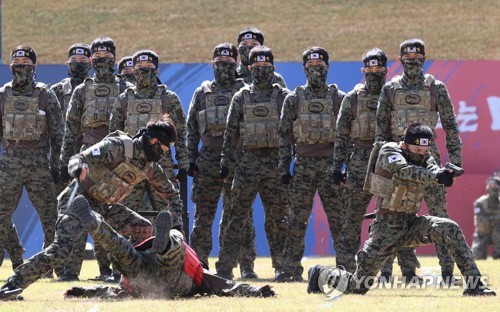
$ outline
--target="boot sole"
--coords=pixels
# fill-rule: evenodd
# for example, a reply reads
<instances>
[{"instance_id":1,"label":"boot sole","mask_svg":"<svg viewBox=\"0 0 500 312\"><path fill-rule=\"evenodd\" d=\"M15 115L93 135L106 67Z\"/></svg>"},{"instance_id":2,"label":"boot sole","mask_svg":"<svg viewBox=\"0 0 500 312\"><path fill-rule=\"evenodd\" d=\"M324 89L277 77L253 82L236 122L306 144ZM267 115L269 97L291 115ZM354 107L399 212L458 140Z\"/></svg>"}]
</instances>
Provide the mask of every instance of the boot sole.
<instances>
[{"instance_id":1,"label":"boot sole","mask_svg":"<svg viewBox=\"0 0 500 312\"><path fill-rule=\"evenodd\" d=\"M170 213L167 211L160 211L156 219L156 235L152 243L152 248L161 253L166 249L167 245L167 241L169 238L169 233L171 229L172 225L172 219Z\"/></svg>"}]
</instances>

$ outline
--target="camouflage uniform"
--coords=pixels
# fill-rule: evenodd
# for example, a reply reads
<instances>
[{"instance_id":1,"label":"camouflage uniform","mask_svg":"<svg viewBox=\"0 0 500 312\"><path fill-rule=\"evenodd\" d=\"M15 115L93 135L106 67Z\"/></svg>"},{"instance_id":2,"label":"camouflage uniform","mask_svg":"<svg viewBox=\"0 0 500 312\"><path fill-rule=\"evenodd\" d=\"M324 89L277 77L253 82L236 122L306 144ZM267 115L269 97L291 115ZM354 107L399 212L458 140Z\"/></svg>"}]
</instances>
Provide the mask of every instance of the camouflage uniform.
<instances>
[{"instance_id":1,"label":"camouflage uniform","mask_svg":"<svg viewBox=\"0 0 500 312\"><path fill-rule=\"evenodd\" d=\"M22 89L16 89L10 81L0 89L0 115L2 122L0 164L0 244L9 254L14 266L21 264L24 250L20 243L18 235L12 220L12 216L18 204L24 186L27 191L40 219L44 235L44 247L48 247L53 240L57 216L56 203L57 193L53 178L59 174L59 156L63 132L63 125L60 106L53 92L49 90L45 84L33 82Z\"/></svg>"},{"instance_id":2,"label":"camouflage uniform","mask_svg":"<svg viewBox=\"0 0 500 312\"><path fill-rule=\"evenodd\" d=\"M220 238L225 230L231 210L231 187L232 175L228 182L222 182L219 176L221 153L228 108L233 95L246 84L239 78L232 85L223 86L215 81L205 81L195 91L189 108L187 125L188 129L188 136L187 145L189 152L189 163L195 163L200 170L193 178L191 198L195 204L194 222L190 240L190 245L196 252L200 261L208 265L208 258L212 249L212 235L211 231L220 195L222 192L223 216L220 226L219 234ZM250 232L244 235L244 241L242 249L242 258L240 258L240 267L248 266L253 268L253 263L256 257L254 240L255 232L251 217L247 221L246 227ZM200 151L197 149L201 138L203 145ZM215 118L211 117L213 112Z\"/></svg>"},{"instance_id":3,"label":"camouflage uniform","mask_svg":"<svg viewBox=\"0 0 500 312\"><path fill-rule=\"evenodd\" d=\"M335 246L338 242L342 221L342 202L340 188L332 183L332 165L335 135L335 125L340 106L345 93L339 90L336 85L326 85L319 91L315 91L307 84L297 88L286 97L283 107L279 130L280 140L280 156L279 167L280 177L289 173L292 156L292 148L295 152L294 156L293 179L290 189L290 208L289 232L286 240L283 254L284 266L284 272L296 276L301 276L303 272L301 261L304 253L306 232L316 190L319 193L329 224ZM321 120L318 124L315 120Z\"/></svg>"},{"instance_id":4,"label":"camouflage uniform","mask_svg":"<svg viewBox=\"0 0 500 312\"><path fill-rule=\"evenodd\" d=\"M450 160L454 164L461 166L462 162L461 152L462 148L461 140L458 134L458 127L452 103L447 89L444 83L427 74L420 73L413 79L409 79L405 76L397 76L384 85L379 100L379 106L377 112L376 142L395 142L399 141L407 125L413 121L424 122L434 130L439 116L446 135L446 146ZM444 218L449 218L446 205L446 190L442 185L427 186L425 199L431 215ZM453 260L443 246L439 243L435 245L436 251L443 274L451 275L454 267ZM403 271L415 271L415 266L418 262L414 257L414 250L405 249L398 256ZM439 166L442 163L435 142L430 151ZM393 270L389 262L381 272L388 272Z\"/></svg>"},{"instance_id":5,"label":"camouflage uniform","mask_svg":"<svg viewBox=\"0 0 500 312\"><path fill-rule=\"evenodd\" d=\"M364 84L359 84L346 95L342 102L341 112L337 125L333 170L341 172L342 164L347 163L347 177L344 188L345 213L342 230L339 241L336 245L336 259L337 265L343 265L348 272L354 272L356 264L355 259L361 240L361 228L364 215L372 197L371 193L363 189L369 158L374 142L378 94L371 94ZM350 153L350 148L351 141L354 145L354 150Z\"/></svg>"},{"instance_id":6,"label":"camouflage uniform","mask_svg":"<svg viewBox=\"0 0 500 312\"><path fill-rule=\"evenodd\" d=\"M66 117L66 112L69 105L70 100L74 90L77 86L84 81L76 81L75 79L67 77L55 84L50 88L56 96L61 106L63 121Z\"/></svg>"},{"instance_id":7,"label":"camouflage uniform","mask_svg":"<svg viewBox=\"0 0 500 312\"><path fill-rule=\"evenodd\" d=\"M241 149L238 156L231 192L231 204L232 210L231 217L223 234L221 248L219 252L219 259L216 263L217 272L230 272L237 262L240 252L240 248L246 228L247 220L252 214L252 205L258 192L262 200L265 213L265 228L271 254L272 264L276 271L281 271L283 246L288 231L287 218L289 212L286 188L281 184L278 172L279 155L278 150L278 126L279 116L285 96L290 92L275 83L271 89L263 90L256 90L253 84L242 89L234 95L229 110L222 151L221 165L230 169L234 156L234 148ZM264 132L254 133L262 129L263 124L265 128Z\"/></svg>"},{"instance_id":8,"label":"camouflage uniform","mask_svg":"<svg viewBox=\"0 0 500 312\"><path fill-rule=\"evenodd\" d=\"M374 183L372 174L372 191L377 199L377 218L371 223L370 238L366 241L362 250L358 253L356 270L354 274L358 281L364 278L372 278L366 283L360 283L356 286L356 279L350 278L346 293L365 294L373 282L373 278L389 257L393 255L402 247L416 247L427 244L436 243L442 244L449 252L457 264L463 276L467 278L481 276L472 252L466 242L461 229L458 224L449 219L431 216L419 216L415 213L419 210L425 191L425 187L437 187L437 174L441 170L434 159L430 157L424 166L417 166L407 162L405 158L399 143L387 143L381 149L377 162L375 172L379 177L378 182ZM396 186L405 185L409 188L399 205L393 204L392 198L395 193ZM323 273L329 274L326 268ZM378 189L373 189L375 184ZM386 185L392 184L392 188Z\"/></svg>"},{"instance_id":9,"label":"camouflage uniform","mask_svg":"<svg viewBox=\"0 0 500 312\"><path fill-rule=\"evenodd\" d=\"M240 63L238 67L237 68L237 76L238 78L242 78L246 84L250 84L252 83L252 79L250 69L249 71L248 66L246 66ZM274 71L273 84L279 84L281 87L286 89L287 87L286 81L282 75Z\"/></svg>"},{"instance_id":10,"label":"camouflage uniform","mask_svg":"<svg viewBox=\"0 0 500 312\"><path fill-rule=\"evenodd\" d=\"M168 113L175 124L179 138L175 144L175 156L180 168L185 169L188 167L186 142L186 117L180 100L176 93L168 90L165 85L154 85L146 89L130 88L120 95L113 106L110 119L109 129L110 133L116 130L126 131L133 137L139 129L146 126L147 122L151 119L159 120L162 114ZM153 189L147 184L147 180L135 186L135 190L121 203L135 211L143 210L143 198L146 193L148 198L155 197ZM170 151L163 156L159 163L162 167L169 180L178 188L174 170L174 165ZM154 210L158 211L164 208L154 206L154 200L150 200ZM149 112L143 113L145 108Z\"/></svg>"},{"instance_id":11,"label":"camouflage uniform","mask_svg":"<svg viewBox=\"0 0 500 312\"><path fill-rule=\"evenodd\" d=\"M487 259L487 253L488 245L493 245L493 258L496 259L500 258L500 200L498 192L495 194L483 195L474 202L474 223L475 227L474 238L472 248L476 259Z\"/></svg>"},{"instance_id":12,"label":"camouflage uniform","mask_svg":"<svg viewBox=\"0 0 500 312\"><path fill-rule=\"evenodd\" d=\"M61 154L61 164L62 170L66 170L68 162L71 156L102 140L109 132L109 115L115 98L127 88L130 84L111 75L108 80L100 81L97 77L91 78L86 78L83 83L75 87L66 111L66 118L64 138L62 143ZM64 275L79 275L82 265L87 237L87 233L82 233L81 238L64 264ZM108 268L110 264L105 253L97 249L95 255L101 268ZM58 276L61 269L57 269Z\"/></svg>"},{"instance_id":13,"label":"camouflage uniform","mask_svg":"<svg viewBox=\"0 0 500 312\"><path fill-rule=\"evenodd\" d=\"M126 196L132 189L131 185L147 178L161 196L166 206L169 202L175 225L182 224L181 216L182 206L178 192L166 178L164 172L158 164L146 161L141 140L133 141L133 153L131 158L127 157L124 139L120 136L110 136L73 157L79 158L90 167L87 176L80 186L74 180L58 197L58 208L59 214L56 225L56 232L54 242L42 251L29 259L15 270L15 274L8 279L17 287L25 288L37 280L50 269L63 264L65 260L78 245L82 236L86 236L86 232L67 204L74 187L78 187L76 194L84 194L89 200L92 209L100 213L109 224L120 233L125 234L133 240L139 241L151 235L153 230L150 222L136 213L122 205L117 204L120 198ZM127 192L106 192L106 186L110 190L115 184L106 183L106 179L100 180L95 177L119 168L125 163L138 169L137 173L142 172L142 176L138 176L134 181L128 178L135 175L128 175L126 171L122 177L118 176L123 185L127 184ZM96 246L100 246L104 250L108 250L97 242L95 242ZM117 175L120 172L114 171ZM98 181L95 185L93 181Z\"/></svg>"}]
</instances>

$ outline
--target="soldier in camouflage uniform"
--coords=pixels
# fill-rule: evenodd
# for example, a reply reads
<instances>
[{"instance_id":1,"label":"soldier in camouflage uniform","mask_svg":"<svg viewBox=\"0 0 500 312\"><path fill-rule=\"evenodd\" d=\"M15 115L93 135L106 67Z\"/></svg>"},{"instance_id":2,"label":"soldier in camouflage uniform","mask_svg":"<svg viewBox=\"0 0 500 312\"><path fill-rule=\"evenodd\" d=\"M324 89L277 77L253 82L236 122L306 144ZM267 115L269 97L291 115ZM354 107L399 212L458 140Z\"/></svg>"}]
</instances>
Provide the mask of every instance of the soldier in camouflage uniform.
<instances>
[{"instance_id":1,"label":"soldier in camouflage uniform","mask_svg":"<svg viewBox=\"0 0 500 312\"><path fill-rule=\"evenodd\" d=\"M136 80L135 79L134 70L133 57L131 56L125 56L117 63L118 74L121 78L133 84L135 84Z\"/></svg>"},{"instance_id":2,"label":"soldier in camouflage uniform","mask_svg":"<svg viewBox=\"0 0 500 312\"><path fill-rule=\"evenodd\" d=\"M387 70L387 54L376 47L365 52L362 57L363 66L361 70L364 74L366 82L358 84L343 99L340 116L337 123L337 127L333 165L334 175L334 184L344 185L345 215L340 238L336 245L336 259L337 265L343 265L348 272L354 272L355 266L355 257L361 241L361 229L364 214L372 197L369 191L363 189L370 153L374 144L377 102L382 87L385 82ZM347 164L347 180L341 172L343 164ZM350 154L350 143L354 143L354 149Z\"/></svg>"},{"instance_id":3,"label":"soldier in camouflage uniform","mask_svg":"<svg viewBox=\"0 0 500 312\"><path fill-rule=\"evenodd\" d=\"M54 92L58 99L63 113L63 119L65 120L66 116L65 115L72 95L75 88L82 83L89 75L91 63L90 65L91 48L87 44L81 43L75 43L68 50L68 59L67 63L68 67L68 73L69 77L65 78L61 81L50 88Z\"/></svg>"},{"instance_id":4,"label":"soldier in camouflage uniform","mask_svg":"<svg viewBox=\"0 0 500 312\"><path fill-rule=\"evenodd\" d=\"M85 79L83 83L75 88L66 112L66 120L64 137L61 152L61 180L66 183L70 180L68 173L68 162L71 156L102 140L109 132L109 121L111 108L117 96L132 85L115 76L115 43L110 37L99 37L91 43L91 61L94 72L94 77ZM66 271L74 277L74 272L80 272L87 234L82 232L82 236L76 249L73 249L74 254L70 256L64 266ZM106 279L112 275L106 251L95 250L95 255L98 262L102 279Z\"/></svg>"},{"instance_id":5,"label":"soldier in camouflage uniform","mask_svg":"<svg viewBox=\"0 0 500 312\"><path fill-rule=\"evenodd\" d=\"M488 193L487 195L483 195L474 202L474 221L475 229L472 249L477 260L478 259L487 259L487 253L488 245L493 245L493 251L492 256L494 260L500 258L500 176L494 176L487 179L486 189Z\"/></svg>"},{"instance_id":6,"label":"soldier in camouflage uniform","mask_svg":"<svg viewBox=\"0 0 500 312\"><path fill-rule=\"evenodd\" d=\"M422 122L431 127L434 132L439 116L446 135L446 146L451 163L461 167L462 163L462 143L458 133L458 127L452 103L447 89L444 83L437 80L431 75L423 73L423 65L426 59L424 42L419 39L410 39L401 43L399 60L403 63L404 75L395 77L383 87L379 100L377 113L376 142L395 142L399 141L407 125L411 122ZM431 215L444 218L449 218L446 205L446 189L442 186L428 186L425 195L425 200ZM435 245L444 280L449 282L453 277L454 264L450 255L440 243ZM397 255L404 274L414 274L419 261L414 261L414 250L406 249ZM436 143L432 145L432 155L439 166L441 162ZM390 276L392 271L391 260L382 271L383 276Z\"/></svg>"},{"instance_id":7,"label":"soldier in camouflage uniform","mask_svg":"<svg viewBox=\"0 0 500 312\"><path fill-rule=\"evenodd\" d=\"M497 295L485 287L479 279L481 275L475 262L473 253L467 244L461 229L457 223L449 219L426 215L421 217L417 215L426 192L426 187L435 187L439 185L450 187L454 181L454 171L439 167L430 152L434 133L430 127L417 123L411 123L405 131L404 141L387 143L381 148L374 171L371 175L371 191L376 197L376 219L371 223L370 237L358 254L356 270L353 275L340 267L333 269L318 265L309 269L309 279L308 292L325 292L332 288L344 293L365 294L373 284L376 275L385 261L401 247L416 247L431 243L444 245L453 257L467 282L463 295L468 296L476 296Z\"/></svg>"},{"instance_id":8,"label":"soldier in camouflage uniform","mask_svg":"<svg viewBox=\"0 0 500 312\"><path fill-rule=\"evenodd\" d=\"M232 211L230 219L222 236L222 242L216 267L218 275L228 279L232 279L232 270L238 260L241 245L244 240L248 219L252 214L252 204L257 194L261 197L265 213L265 228L271 254L272 264L278 274L282 269L282 259L283 245L288 231L287 218L289 211L286 187L280 183L280 178L278 172L279 155L278 150L278 130L279 116L285 96L290 92L277 84L272 84L274 73L273 53L269 48L262 46L253 48L250 54L250 60L253 83L237 92L234 96L230 105L222 150L220 178L227 179L229 174L229 168L234 160L234 149L240 149L231 191L231 203Z\"/></svg>"},{"instance_id":9,"label":"soldier in camouflage uniform","mask_svg":"<svg viewBox=\"0 0 500 312\"><path fill-rule=\"evenodd\" d=\"M235 46L229 43L221 43L214 48L212 64L214 71L214 81L205 81L195 91L189 108L187 125L188 129L188 139L187 143L190 163L188 174L193 177L192 194L192 199L195 204L194 222L190 240L190 244L206 267L208 267L208 258L212 249L212 225L214 220L220 194L222 193L223 209L222 221L220 225L219 238L224 233L231 210L231 189L232 175L225 183L219 179L219 171L223 138L229 105L234 94L246 85L242 79L236 79L236 63L238 52ZM245 257L240 258L240 266L242 277L247 278L256 277L252 267L256 256L255 251L253 225L251 217L246 226L252 233L245 233L245 243L249 243L241 248ZM201 150L197 150L201 138L203 144Z\"/></svg>"},{"instance_id":10,"label":"soldier in camouflage uniform","mask_svg":"<svg viewBox=\"0 0 500 312\"><path fill-rule=\"evenodd\" d=\"M237 38L239 55L240 55L240 63L237 69L238 78L242 78L246 84L252 84L252 77L251 72L249 69L250 62L249 58L249 54L252 48L256 46L262 46L264 43L264 35L260 30L256 28L251 27L243 29L239 34ZM279 84L283 88L287 88L287 85L282 75L274 71L273 84Z\"/></svg>"},{"instance_id":11,"label":"soldier in camouflage uniform","mask_svg":"<svg viewBox=\"0 0 500 312\"><path fill-rule=\"evenodd\" d=\"M75 194L83 194L90 202L91 207L102 215L105 221L118 232L137 243L152 235L153 229L150 222L125 206L118 204L132 190L134 185L145 179L151 183L166 205L170 204L174 225L182 224L181 216L182 204L179 197L179 193L167 179L162 169L157 162L176 140L175 126L166 118L164 120L149 124L147 128L142 129L138 136L132 138L125 133L118 131L107 136L103 140L75 155L69 161L69 172L71 176L77 177L58 197L58 204L59 216L57 220L55 238L53 243L42 251L29 259L15 270L15 274L8 279L8 283L2 287L7 289L26 288L37 280L50 269L62 264L86 232L79 220L75 219L68 203ZM99 242L95 242L96 246L100 246ZM100 247L106 250L105 246Z\"/></svg>"},{"instance_id":12,"label":"soldier in camouflage uniform","mask_svg":"<svg viewBox=\"0 0 500 312\"><path fill-rule=\"evenodd\" d=\"M319 194L327 217L335 247L337 246L342 225L342 211L343 205L341 197L340 187L332 185L332 166L334 147L336 119L345 93L339 90L335 84L327 85L327 78L329 63L329 56L327 51L320 47L310 47L302 54L304 69L307 79L306 85L298 87L285 98L281 115L279 134L279 172L282 184L290 188L290 210L289 232L286 238L283 256L283 270L276 278L276 282L283 282L302 281L303 268L300 263L304 253L306 232L316 190ZM292 151L294 151L294 160L293 175L290 174L290 164L292 160Z\"/></svg>"},{"instance_id":13,"label":"soldier in camouflage uniform","mask_svg":"<svg viewBox=\"0 0 500 312\"><path fill-rule=\"evenodd\" d=\"M44 247L49 246L54 239L55 223L57 218L56 201L57 192L55 184L59 179L59 156L63 132L63 123L60 106L56 97L45 84L35 81L35 73L37 57L35 50L27 46L19 46L10 51L11 62L12 80L4 85L0 90L0 116L2 123L0 139L0 246L6 250L15 268L23 263L22 255L25 251L21 245L15 226L12 221L12 216L19 202L24 185L39 216L44 234Z\"/></svg>"},{"instance_id":14,"label":"soldier in camouflage uniform","mask_svg":"<svg viewBox=\"0 0 500 312\"><path fill-rule=\"evenodd\" d=\"M134 75L137 85L129 88L119 96L113 106L110 117L109 128L110 133L119 130L134 135L151 120L159 120L163 114L168 114L175 124L179 136L175 146L176 158L179 164L179 175L186 176L188 167L186 143L186 117L180 100L176 93L166 89L166 85L158 84L157 78L159 62L159 56L152 50L139 50L133 56ZM155 196L153 188L144 181L135 187L134 191L121 203L135 211L142 210L144 194L147 193L154 210L158 211L164 208L156 206L151 198ZM173 160L169 151L159 162L170 181L177 186Z\"/></svg>"}]
</instances>

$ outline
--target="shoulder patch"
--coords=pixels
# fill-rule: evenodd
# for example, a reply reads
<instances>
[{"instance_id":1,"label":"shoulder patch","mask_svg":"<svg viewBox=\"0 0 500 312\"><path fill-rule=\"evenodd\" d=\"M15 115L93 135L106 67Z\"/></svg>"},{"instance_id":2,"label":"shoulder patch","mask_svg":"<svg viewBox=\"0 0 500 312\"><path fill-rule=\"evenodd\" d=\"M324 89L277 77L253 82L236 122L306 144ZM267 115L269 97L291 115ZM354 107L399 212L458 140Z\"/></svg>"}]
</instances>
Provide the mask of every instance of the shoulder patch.
<instances>
[{"instance_id":1,"label":"shoulder patch","mask_svg":"<svg viewBox=\"0 0 500 312\"><path fill-rule=\"evenodd\" d=\"M388 157L388 162L391 163L395 162L401 159L401 156L399 155L393 155Z\"/></svg>"},{"instance_id":2,"label":"shoulder patch","mask_svg":"<svg viewBox=\"0 0 500 312\"><path fill-rule=\"evenodd\" d=\"M97 156L101 155L100 150L100 148L98 147L94 147L92 150L92 154L93 156Z\"/></svg>"}]
</instances>

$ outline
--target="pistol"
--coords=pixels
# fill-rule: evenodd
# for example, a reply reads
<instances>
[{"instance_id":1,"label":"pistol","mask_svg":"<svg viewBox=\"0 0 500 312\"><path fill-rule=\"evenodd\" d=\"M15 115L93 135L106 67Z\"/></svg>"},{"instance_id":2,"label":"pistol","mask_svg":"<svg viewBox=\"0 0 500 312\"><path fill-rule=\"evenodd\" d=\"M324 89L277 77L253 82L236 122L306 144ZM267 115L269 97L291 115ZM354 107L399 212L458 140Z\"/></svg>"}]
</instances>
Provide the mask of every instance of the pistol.
<instances>
[{"instance_id":1,"label":"pistol","mask_svg":"<svg viewBox=\"0 0 500 312\"><path fill-rule=\"evenodd\" d=\"M453 176L456 177L460 176L464 174L464 169L455 165L451 163L446 163L445 168L453 171Z\"/></svg>"}]
</instances>

